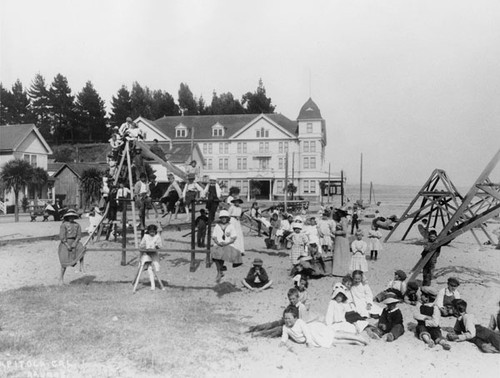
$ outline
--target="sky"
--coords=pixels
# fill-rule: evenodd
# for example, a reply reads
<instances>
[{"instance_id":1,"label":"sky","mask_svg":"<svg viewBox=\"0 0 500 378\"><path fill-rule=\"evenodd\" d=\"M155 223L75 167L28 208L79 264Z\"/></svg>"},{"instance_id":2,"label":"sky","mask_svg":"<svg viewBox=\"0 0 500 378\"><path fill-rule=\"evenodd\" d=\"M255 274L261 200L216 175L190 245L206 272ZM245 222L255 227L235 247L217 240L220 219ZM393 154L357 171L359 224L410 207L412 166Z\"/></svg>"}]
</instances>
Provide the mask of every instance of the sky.
<instances>
[{"instance_id":1,"label":"sky","mask_svg":"<svg viewBox=\"0 0 500 378\"><path fill-rule=\"evenodd\" d=\"M423 185L435 168L445 169L456 186L470 187L500 147L500 2L496 0L329 0L323 1L155 0L130 1L0 0L0 81L8 88L19 78L28 88L36 73L41 73L49 84L59 72L67 77L71 88L76 93L90 80L107 104L123 84L130 87L134 81L150 88L166 90L176 98L180 83L187 83L197 98L202 95L209 104L214 90L218 93L230 92L237 97L256 89L260 77L278 112L293 120L297 118L300 108L311 95L326 121L328 135L327 156L333 172L344 171L350 183L359 183L360 157L363 153L363 181L391 185Z\"/></svg>"}]
</instances>

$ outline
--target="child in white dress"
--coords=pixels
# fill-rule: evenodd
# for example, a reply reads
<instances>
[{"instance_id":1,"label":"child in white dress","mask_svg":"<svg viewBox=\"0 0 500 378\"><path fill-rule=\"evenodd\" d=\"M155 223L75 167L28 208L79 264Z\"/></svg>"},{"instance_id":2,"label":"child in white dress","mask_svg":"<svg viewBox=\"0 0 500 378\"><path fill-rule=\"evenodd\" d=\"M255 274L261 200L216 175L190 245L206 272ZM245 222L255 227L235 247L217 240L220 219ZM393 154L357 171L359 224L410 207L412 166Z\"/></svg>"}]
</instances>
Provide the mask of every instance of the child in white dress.
<instances>
[{"instance_id":1,"label":"child in white dress","mask_svg":"<svg viewBox=\"0 0 500 378\"><path fill-rule=\"evenodd\" d=\"M362 270L362 272L368 272L368 267L365 255L367 251L368 247L367 243L363 239L363 233L360 229L356 233L356 239L351 244L351 252L352 254L350 266L350 271Z\"/></svg>"},{"instance_id":2,"label":"child in white dress","mask_svg":"<svg viewBox=\"0 0 500 378\"><path fill-rule=\"evenodd\" d=\"M356 310L361 316L366 317L373 317L377 318L381 314L382 310L381 308L373 303L373 295L371 290L368 284L364 283L364 276L362 271L357 270L352 273L353 280L353 284L351 288L351 292Z\"/></svg>"},{"instance_id":3,"label":"child in white dress","mask_svg":"<svg viewBox=\"0 0 500 378\"><path fill-rule=\"evenodd\" d=\"M142 249L146 249L148 252L141 252L140 260L144 267L148 272L151 284L151 290L155 290L155 272L158 273L160 269L159 258L159 254L156 250L162 247L162 242L161 237L159 233L157 233L157 225L149 225L147 228L147 232L142 239L139 246Z\"/></svg>"}]
</instances>

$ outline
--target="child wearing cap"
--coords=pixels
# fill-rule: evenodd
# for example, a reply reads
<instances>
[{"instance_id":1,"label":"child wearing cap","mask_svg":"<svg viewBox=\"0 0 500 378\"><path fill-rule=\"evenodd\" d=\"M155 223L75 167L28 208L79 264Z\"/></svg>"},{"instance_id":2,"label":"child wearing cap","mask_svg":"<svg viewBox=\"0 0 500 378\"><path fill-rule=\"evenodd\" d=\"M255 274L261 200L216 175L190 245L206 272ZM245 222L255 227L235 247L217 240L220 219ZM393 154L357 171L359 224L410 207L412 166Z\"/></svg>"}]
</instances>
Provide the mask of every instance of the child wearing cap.
<instances>
[{"instance_id":1,"label":"child wearing cap","mask_svg":"<svg viewBox=\"0 0 500 378\"><path fill-rule=\"evenodd\" d=\"M454 315L454 311L452 303L454 299L460 299L460 294L457 289L459 285L459 281L454 277L449 277L447 283L447 287L441 289L438 293L436 300L436 304L441 312L441 315L445 317Z\"/></svg>"},{"instance_id":2,"label":"child wearing cap","mask_svg":"<svg viewBox=\"0 0 500 378\"><path fill-rule=\"evenodd\" d=\"M263 261L259 258L254 258L253 264L248 273L246 278L242 280L242 284L247 288L252 291L260 292L272 286L272 280L270 280L265 269L263 267Z\"/></svg>"},{"instance_id":3,"label":"child wearing cap","mask_svg":"<svg viewBox=\"0 0 500 378\"><path fill-rule=\"evenodd\" d=\"M196 228L197 226L197 245L200 249L205 247L205 240L208 221L208 218L206 214L206 210L204 209L200 209L200 215L196 218L195 223Z\"/></svg>"},{"instance_id":4,"label":"child wearing cap","mask_svg":"<svg viewBox=\"0 0 500 378\"><path fill-rule=\"evenodd\" d=\"M427 286L423 286L421 289L421 303L417 313L413 315L416 321L417 319L416 336L432 348L436 343L442 346L444 350L451 350L450 346L443 337L439 326L441 314L439 309L435 302L437 292L434 288Z\"/></svg>"},{"instance_id":5,"label":"child wearing cap","mask_svg":"<svg viewBox=\"0 0 500 378\"><path fill-rule=\"evenodd\" d=\"M139 247L148 251L141 252L140 260L144 267L148 272L150 280L151 286L151 290L155 290L155 277L159 279L157 275L160 269L159 258L159 254L156 250L162 247L162 241L161 237L159 233L157 233L158 229L156 225L150 224L147 228L147 232L143 237L140 243Z\"/></svg>"},{"instance_id":6,"label":"child wearing cap","mask_svg":"<svg viewBox=\"0 0 500 378\"><path fill-rule=\"evenodd\" d=\"M290 255L291 259L292 268L299 264L299 260L301 256L308 256L307 250L307 246L309 242L309 240L306 234L302 232L302 223L294 222L292 225L293 233L287 237L287 241L289 241L291 245Z\"/></svg>"},{"instance_id":7,"label":"child wearing cap","mask_svg":"<svg viewBox=\"0 0 500 378\"><path fill-rule=\"evenodd\" d=\"M382 303L386 305L386 306L383 310L376 327L370 325L367 329L367 332L371 338L378 339L382 337L388 342L391 342L399 338L404 332L403 317L401 311L397 308L397 304L401 301L397 299L388 297Z\"/></svg>"},{"instance_id":8,"label":"child wearing cap","mask_svg":"<svg viewBox=\"0 0 500 378\"><path fill-rule=\"evenodd\" d=\"M500 334L490 329L478 324L472 314L467 313L467 303L461 299L454 299L453 304L457 320L454 329L454 333L449 333L447 337L449 341L454 341L458 342L467 341L474 343L483 353L500 353Z\"/></svg>"},{"instance_id":9,"label":"child wearing cap","mask_svg":"<svg viewBox=\"0 0 500 378\"><path fill-rule=\"evenodd\" d=\"M407 290L405 281L407 277L405 272L401 270L396 270L394 274L394 279L389 282L385 290L381 292L374 297L374 302L383 302L387 298L391 297L396 298L402 301Z\"/></svg>"},{"instance_id":10,"label":"child wearing cap","mask_svg":"<svg viewBox=\"0 0 500 378\"><path fill-rule=\"evenodd\" d=\"M363 232L359 229L356 233L356 239L351 244L351 254L352 252L350 267L350 271L359 270L363 272L368 272L368 267L365 255L367 251L368 247L367 243L363 239Z\"/></svg>"}]
</instances>

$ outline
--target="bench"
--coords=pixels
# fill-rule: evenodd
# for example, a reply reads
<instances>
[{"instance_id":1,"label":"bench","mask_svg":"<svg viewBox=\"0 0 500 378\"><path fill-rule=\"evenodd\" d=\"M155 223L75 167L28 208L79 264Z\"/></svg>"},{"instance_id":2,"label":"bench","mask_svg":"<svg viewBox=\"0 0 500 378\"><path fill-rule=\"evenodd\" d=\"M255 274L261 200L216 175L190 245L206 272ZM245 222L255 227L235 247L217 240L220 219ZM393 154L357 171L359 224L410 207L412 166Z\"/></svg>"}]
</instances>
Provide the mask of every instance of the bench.
<instances>
[{"instance_id":1,"label":"bench","mask_svg":"<svg viewBox=\"0 0 500 378\"><path fill-rule=\"evenodd\" d=\"M37 217L42 216L43 218L43 222L48 221L50 214L44 211L31 211L30 214L31 220L29 221L34 222L35 222Z\"/></svg>"}]
</instances>

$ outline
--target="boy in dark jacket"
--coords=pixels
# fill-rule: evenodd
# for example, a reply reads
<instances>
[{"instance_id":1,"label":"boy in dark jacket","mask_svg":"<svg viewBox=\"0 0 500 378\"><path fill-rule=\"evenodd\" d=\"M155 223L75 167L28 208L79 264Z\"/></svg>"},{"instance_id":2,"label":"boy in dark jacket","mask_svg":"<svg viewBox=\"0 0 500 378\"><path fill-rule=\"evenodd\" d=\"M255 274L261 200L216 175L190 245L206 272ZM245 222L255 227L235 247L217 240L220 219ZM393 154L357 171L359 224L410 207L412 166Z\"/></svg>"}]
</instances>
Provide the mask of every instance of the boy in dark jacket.
<instances>
[{"instance_id":1,"label":"boy in dark jacket","mask_svg":"<svg viewBox=\"0 0 500 378\"><path fill-rule=\"evenodd\" d=\"M388 342L392 342L401 336L404 332L403 317L401 311L397 307L398 299L390 297L381 302L387 306L383 310L378 322L377 327L370 326L367 328L367 332L370 337L374 339L378 339L382 337Z\"/></svg>"}]
</instances>

